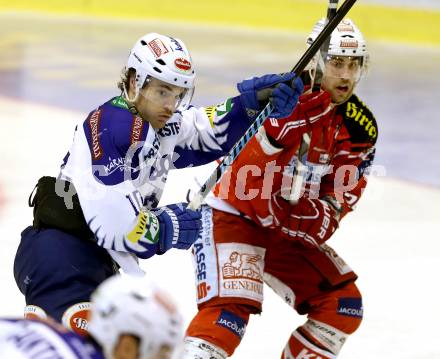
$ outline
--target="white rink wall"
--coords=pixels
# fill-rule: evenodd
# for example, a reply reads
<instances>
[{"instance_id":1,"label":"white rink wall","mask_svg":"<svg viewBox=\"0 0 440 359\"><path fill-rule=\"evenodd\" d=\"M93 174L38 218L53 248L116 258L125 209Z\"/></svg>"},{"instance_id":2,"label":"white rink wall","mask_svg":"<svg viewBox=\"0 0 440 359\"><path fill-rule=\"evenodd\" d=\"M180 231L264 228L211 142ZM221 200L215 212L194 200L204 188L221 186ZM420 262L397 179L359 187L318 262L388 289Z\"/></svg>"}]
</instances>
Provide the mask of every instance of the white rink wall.
<instances>
[{"instance_id":1,"label":"white rink wall","mask_svg":"<svg viewBox=\"0 0 440 359\"><path fill-rule=\"evenodd\" d=\"M420 0L416 1L412 0L362 0L362 3L369 4L376 4L388 6L405 7L419 8L434 9L440 9L440 1L436 0Z\"/></svg>"},{"instance_id":2,"label":"white rink wall","mask_svg":"<svg viewBox=\"0 0 440 359\"><path fill-rule=\"evenodd\" d=\"M440 189L400 181L392 178L373 176L357 211L347 217L330 243L359 275L358 284L364 295L365 319L359 330L348 341L340 356L341 359L370 359L374 358L425 359L440 358L440 349L437 345L438 338L437 323L440 318L438 277L440 242L438 234L440 207ZM17 290L12 273L13 258L18 244L20 231L32 221L32 210L27 207L27 198L37 179L43 175L56 175L61 161L70 144L76 122L84 120L85 114L0 97L0 151L2 158L0 181L5 199L0 218L0 282L2 289L0 316L21 316L24 303L23 297ZM277 358L291 331L305 320L290 309L266 287L264 310L262 316L252 316L246 336L233 358ZM143 262L144 270L175 296L188 322L196 311L192 266L189 252L173 250L162 256L158 256ZM193 186L193 176L207 177L212 166L171 173L162 203L183 200L188 187Z\"/></svg>"}]
</instances>

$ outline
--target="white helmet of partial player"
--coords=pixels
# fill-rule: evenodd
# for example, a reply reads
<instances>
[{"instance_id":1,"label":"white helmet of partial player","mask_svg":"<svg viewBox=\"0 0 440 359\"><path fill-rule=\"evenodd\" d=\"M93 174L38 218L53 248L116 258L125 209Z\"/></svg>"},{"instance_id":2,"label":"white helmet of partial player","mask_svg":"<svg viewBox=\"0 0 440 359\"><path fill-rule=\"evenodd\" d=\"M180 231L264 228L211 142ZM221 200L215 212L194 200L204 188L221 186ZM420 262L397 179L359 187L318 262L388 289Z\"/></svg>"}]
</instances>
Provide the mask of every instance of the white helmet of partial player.
<instances>
[{"instance_id":1,"label":"white helmet of partial player","mask_svg":"<svg viewBox=\"0 0 440 359\"><path fill-rule=\"evenodd\" d=\"M331 35L327 57L325 61L334 57L351 57L360 58L360 63L361 67L358 76L357 81L364 75L367 69L369 60L369 55L367 49L366 42L361 32L351 19L346 18L342 20ZM307 40L307 44L310 45L318 36L323 29L326 23L326 19L320 19L315 25L312 30L312 31ZM317 58L316 56L309 65L309 69L315 67L317 63Z\"/></svg>"},{"instance_id":2,"label":"white helmet of partial player","mask_svg":"<svg viewBox=\"0 0 440 359\"><path fill-rule=\"evenodd\" d=\"M151 77L158 79L167 83L187 89L182 94L180 102L177 107L177 110L182 110L188 107L192 98L194 90L195 72L192 60L190 54L185 45L181 40L168 36L155 33L148 33L139 39L135 44L131 51L127 61L126 70L131 68L135 70L135 94L134 98L129 98L127 91L124 87L124 96L131 102L136 101L139 92L148 82Z\"/></svg>"},{"instance_id":3,"label":"white helmet of partial player","mask_svg":"<svg viewBox=\"0 0 440 359\"><path fill-rule=\"evenodd\" d=\"M164 346L173 349L180 343L183 333L183 320L171 298L158 287L142 278L118 275L110 278L101 284L92 296L92 309L91 316L88 326L88 331L103 348L106 358L112 358L112 354L120 336L124 334L134 335L140 339L139 357L145 359L154 357Z\"/></svg>"}]
</instances>

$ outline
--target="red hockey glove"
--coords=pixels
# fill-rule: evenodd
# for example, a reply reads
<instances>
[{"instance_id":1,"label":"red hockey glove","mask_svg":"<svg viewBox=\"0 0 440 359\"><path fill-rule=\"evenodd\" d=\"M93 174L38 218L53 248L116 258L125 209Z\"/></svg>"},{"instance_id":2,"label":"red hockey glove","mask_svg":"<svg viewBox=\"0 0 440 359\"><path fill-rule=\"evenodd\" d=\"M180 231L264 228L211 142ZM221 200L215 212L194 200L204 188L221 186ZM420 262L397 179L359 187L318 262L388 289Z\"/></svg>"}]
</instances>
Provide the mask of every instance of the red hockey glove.
<instances>
[{"instance_id":1,"label":"red hockey glove","mask_svg":"<svg viewBox=\"0 0 440 359\"><path fill-rule=\"evenodd\" d=\"M281 148L286 147L294 141L295 135L300 136L306 131L310 131L315 124L322 123L326 116L332 109L330 93L323 91L317 91L308 94L304 94L300 96L298 103L291 115L281 119L269 118L264 122L264 126L267 136Z\"/></svg>"},{"instance_id":2,"label":"red hockey glove","mask_svg":"<svg viewBox=\"0 0 440 359\"><path fill-rule=\"evenodd\" d=\"M291 204L283 198L279 196L273 196L272 198L270 210L275 217L275 221L279 226L284 236L289 239L296 240L301 240L305 245L316 247L327 241L338 227L339 212L337 209L337 204L334 200L316 199L310 199L302 196L296 204Z\"/></svg>"}]
</instances>

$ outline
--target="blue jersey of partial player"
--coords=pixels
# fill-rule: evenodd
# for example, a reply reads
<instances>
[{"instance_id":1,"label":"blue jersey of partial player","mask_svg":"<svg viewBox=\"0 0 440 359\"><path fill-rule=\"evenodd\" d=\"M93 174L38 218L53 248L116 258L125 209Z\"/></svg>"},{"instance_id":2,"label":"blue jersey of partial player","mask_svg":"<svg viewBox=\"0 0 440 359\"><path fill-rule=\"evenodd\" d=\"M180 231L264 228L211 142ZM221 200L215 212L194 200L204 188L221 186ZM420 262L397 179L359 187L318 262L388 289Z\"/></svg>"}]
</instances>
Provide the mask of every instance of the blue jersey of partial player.
<instances>
[{"instance_id":1,"label":"blue jersey of partial player","mask_svg":"<svg viewBox=\"0 0 440 359\"><path fill-rule=\"evenodd\" d=\"M64 160L61 170L61 178L72 182L76 189L85 218L99 245L112 251L133 253L142 258L147 258L154 254L144 247L134 241L130 241L127 236L136 225L140 207L153 208L159 203L169 169L203 165L226 154L249 126L249 121L239 97L232 98L217 106L202 108L191 107L185 111L175 113L162 129L156 130L146 121L129 111L127 104L122 97L116 97L105 103L90 113L86 120L76 127L73 143ZM67 206L70 193L63 193Z\"/></svg>"},{"instance_id":2,"label":"blue jersey of partial player","mask_svg":"<svg viewBox=\"0 0 440 359\"><path fill-rule=\"evenodd\" d=\"M16 319L0 319L0 358L17 359L104 359L101 349L93 342L70 331L57 324L38 320Z\"/></svg>"}]
</instances>

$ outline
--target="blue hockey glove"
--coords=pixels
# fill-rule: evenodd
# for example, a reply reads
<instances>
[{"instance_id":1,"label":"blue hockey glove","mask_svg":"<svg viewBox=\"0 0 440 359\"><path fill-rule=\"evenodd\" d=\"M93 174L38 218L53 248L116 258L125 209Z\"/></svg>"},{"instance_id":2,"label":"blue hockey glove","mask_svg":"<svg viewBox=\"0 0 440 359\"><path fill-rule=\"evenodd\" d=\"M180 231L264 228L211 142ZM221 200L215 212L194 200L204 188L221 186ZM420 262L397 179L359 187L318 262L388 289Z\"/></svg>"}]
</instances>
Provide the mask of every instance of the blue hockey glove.
<instances>
[{"instance_id":1,"label":"blue hockey glove","mask_svg":"<svg viewBox=\"0 0 440 359\"><path fill-rule=\"evenodd\" d=\"M187 203L180 203L178 204L172 204L152 211L157 217L160 224L157 254L162 254L172 248L187 249L195 242L197 238L202 225L200 212L187 209Z\"/></svg>"},{"instance_id":2,"label":"blue hockey glove","mask_svg":"<svg viewBox=\"0 0 440 359\"><path fill-rule=\"evenodd\" d=\"M247 113L249 117L255 117L258 113L270 100L275 110L271 113L271 117L282 118L289 116L293 111L303 90L303 84L301 79L297 78L293 81L295 74L290 72L285 74L271 74L242 81L237 86L241 100L246 109Z\"/></svg>"}]
</instances>

